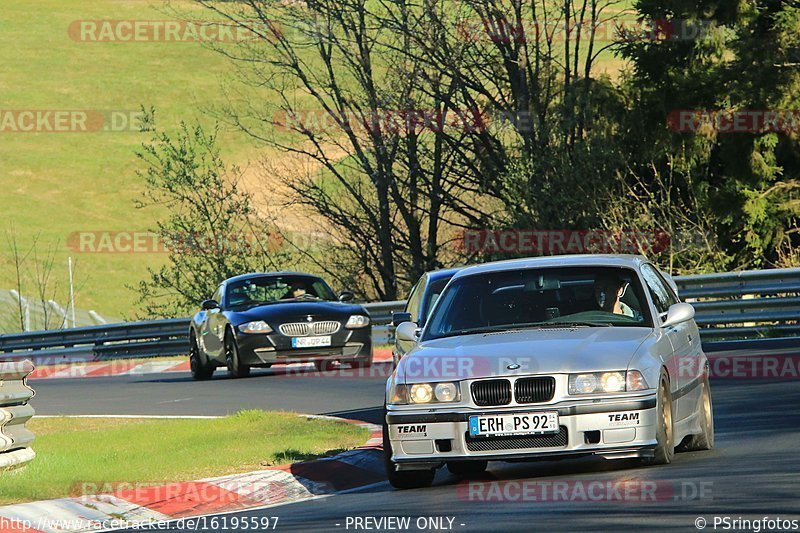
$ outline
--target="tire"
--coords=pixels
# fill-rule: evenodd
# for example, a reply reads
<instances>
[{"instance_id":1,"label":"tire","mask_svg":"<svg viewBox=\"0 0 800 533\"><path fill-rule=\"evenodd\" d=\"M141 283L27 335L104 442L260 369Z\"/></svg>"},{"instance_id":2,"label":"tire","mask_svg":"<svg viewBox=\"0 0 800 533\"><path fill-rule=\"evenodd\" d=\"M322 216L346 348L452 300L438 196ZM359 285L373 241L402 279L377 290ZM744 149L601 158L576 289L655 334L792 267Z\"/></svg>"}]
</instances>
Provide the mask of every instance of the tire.
<instances>
[{"instance_id":1,"label":"tire","mask_svg":"<svg viewBox=\"0 0 800 533\"><path fill-rule=\"evenodd\" d=\"M671 463L675 453L673 410L671 394L668 380L666 376L662 374L657 399L658 425L656 439L657 437L657 444L653 457L643 459L643 463L647 465L661 465Z\"/></svg>"},{"instance_id":2,"label":"tire","mask_svg":"<svg viewBox=\"0 0 800 533\"><path fill-rule=\"evenodd\" d=\"M335 361L329 360L318 360L314 362L314 366L318 372L328 372L333 370L335 366Z\"/></svg>"},{"instance_id":3,"label":"tire","mask_svg":"<svg viewBox=\"0 0 800 533\"><path fill-rule=\"evenodd\" d=\"M488 466L488 461L484 460L479 460L477 461L468 461L448 462L447 467L450 472L455 475L464 478L473 478L482 476L485 473Z\"/></svg>"},{"instance_id":4,"label":"tire","mask_svg":"<svg viewBox=\"0 0 800 533\"><path fill-rule=\"evenodd\" d=\"M687 451L694 451L709 450L713 448L715 437L714 433L713 406L710 392L710 388L707 373L701 383L702 392L701 419L701 423L702 433L690 436L686 441L684 449Z\"/></svg>"},{"instance_id":5,"label":"tire","mask_svg":"<svg viewBox=\"0 0 800 533\"><path fill-rule=\"evenodd\" d=\"M225 336L225 350L226 362L229 376L232 378L240 378L247 377L250 373L251 368L248 365L242 364L240 360L238 346L232 333L228 331Z\"/></svg>"},{"instance_id":6,"label":"tire","mask_svg":"<svg viewBox=\"0 0 800 533\"><path fill-rule=\"evenodd\" d=\"M391 459L392 454L391 443L389 437L388 427L384 416L383 429L383 444L384 462L388 479L392 487L402 490L429 487L432 483L435 476L435 469L400 471L395 470L395 464Z\"/></svg>"},{"instance_id":7,"label":"tire","mask_svg":"<svg viewBox=\"0 0 800 533\"><path fill-rule=\"evenodd\" d=\"M192 378L197 381L202 381L210 379L213 375L216 368L209 364L206 357L201 352L193 330L190 334L190 351L189 353L190 367Z\"/></svg>"},{"instance_id":8,"label":"tire","mask_svg":"<svg viewBox=\"0 0 800 533\"><path fill-rule=\"evenodd\" d=\"M372 356L367 356L366 358L360 359L355 360L350 363L352 368L368 368L372 366Z\"/></svg>"}]
</instances>

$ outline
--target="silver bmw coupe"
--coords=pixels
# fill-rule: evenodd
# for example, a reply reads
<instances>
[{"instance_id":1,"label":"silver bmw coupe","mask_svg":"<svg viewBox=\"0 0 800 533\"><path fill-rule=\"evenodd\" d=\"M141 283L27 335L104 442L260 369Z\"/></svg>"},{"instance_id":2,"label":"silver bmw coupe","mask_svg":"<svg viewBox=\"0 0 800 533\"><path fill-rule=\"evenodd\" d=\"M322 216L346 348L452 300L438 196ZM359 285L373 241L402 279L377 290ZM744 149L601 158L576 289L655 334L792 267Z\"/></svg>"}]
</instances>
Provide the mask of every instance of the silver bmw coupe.
<instances>
[{"instance_id":1,"label":"silver bmw coupe","mask_svg":"<svg viewBox=\"0 0 800 533\"><path fill-rule=\"evenodd\" d=\"M709 450L714 444L713 413L708 377L708 362L702 350L692 305L680 302L671 279L643 257L588 255L513 260L474 266L459 271L443 291L423 328L410 321L397 326L396 337L414 344L387 382L384 428L384 451L389 480L397 489L430 486L437 468L446 465L451 472L462 477L480 475L491 461L513 461L551 457L600 456L607 459L638 458L646 464L670 464L676 450Z\"/></svg>"}]
</instances>

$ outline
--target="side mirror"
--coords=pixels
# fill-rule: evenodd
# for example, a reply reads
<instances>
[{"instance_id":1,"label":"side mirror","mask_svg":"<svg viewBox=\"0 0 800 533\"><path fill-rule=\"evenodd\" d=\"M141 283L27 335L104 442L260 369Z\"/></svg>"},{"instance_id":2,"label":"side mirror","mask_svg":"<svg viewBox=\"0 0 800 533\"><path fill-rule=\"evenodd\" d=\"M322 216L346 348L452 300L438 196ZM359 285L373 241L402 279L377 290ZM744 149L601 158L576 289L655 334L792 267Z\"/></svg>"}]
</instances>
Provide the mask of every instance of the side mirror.
<instances>
[{"instance_id":1,"label":"side mirror","mask_svg":"<svg viewBox=\"0 0 800 533\"><path fill-rule=\"evenodd\" d=\"M411 313L405 312L394 312L392 315L392 324L395 328L404 322L411 322L412 318Z\"/></svg>"},{"instance_id":2,"label":"side mirror","mask_svg":"<svg viewBox=\"0 0 800 533\"><path fill-rule=\"evenodd\" d=\"M341 302L348 302L353 300L355 296L352 292L348 291L343 291L338 295L338 300Z\"/></svg>"},{"instance_id":3,"label":"side mirror","mask_svg":"<svg viewBox=\"0 0 800 533\"><path fill-rule=\"evenodd\" d=\"M210 310L217 309L220 307L219 303L212 299L207 300L203 301L201 305L203 310Z\"/></svg>"},{"instance_id":4,"label":"side mirror","mask_svg":"<svg viewBox=\"0 0 800 533\"><path fill-rule=\"evenodd\" d=\"M396 339L401 341L412 342L417 342L419 337L419 333L420 331L416 323L406 321L400 324L397 327L395 334Z\"/></svg>"},{"instance_id":5,"label":"side mirror","mask_svg":"<svg viewBox=\"0 0 800 533\"><path fill-rule=\"evenodd\" d=\"M695 315L695 310L692 305L685 303L676 303L669 307L667 316L661 327L664 328L670 327L689 320L693 319Z\"/></svg>"}]
</instances>

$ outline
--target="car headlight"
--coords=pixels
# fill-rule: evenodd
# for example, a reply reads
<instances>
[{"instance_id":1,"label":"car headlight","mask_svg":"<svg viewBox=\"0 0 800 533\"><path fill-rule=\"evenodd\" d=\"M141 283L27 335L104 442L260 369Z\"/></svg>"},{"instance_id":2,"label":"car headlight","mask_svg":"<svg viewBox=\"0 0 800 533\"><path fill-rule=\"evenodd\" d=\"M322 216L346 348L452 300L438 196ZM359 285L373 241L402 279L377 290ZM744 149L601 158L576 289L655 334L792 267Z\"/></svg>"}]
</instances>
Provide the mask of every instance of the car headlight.
<instances>
[{"instance_id":1,"label":"car headlight","mask_svg":"<svg viewBox=\"0 0 800 533\"><path fill-rule=\"evenodd\" d=\"M263 334L270 333L274 330L264 321L253 321L251 322L239 325L238 328L241 332L251 334Z\"/></svg>"},{"instance_id":2,"label":"car headlight","mask_svg":"<svg viewBox=\"0 0 800 533\"><path fill-rule=\"evenodd\" d=\"M391 393L391 403L396 405L413 404L446 403L460 401L460 389L458 383L454 382L442 382L440 383L420 383L409 385L395 385Z\"/></svg>"},{"instance_id":3,"label":"car headlight","mask_svg":"<svg viewBox=\"0 0 800 533\"><path fill-rule=\"evenodd\" d=\"M569 375L569 394L574 395L602 393L627 392L645 390L649 388L643 375L639 371L633 370L628 371L620 371L576 374Z\"/></svg>"},{"instance_id":4,"label":"car headlight","mask_svg":"<svg viewBox=\"0 0 800 533\"><path fill-rule=\"evenodd\" d=\"M346 328L351 329L363 328L370 325L370 321L369 317L362 315L353 315L349 317L349 318L345 326Z\"/></svg>"}]
</instances>

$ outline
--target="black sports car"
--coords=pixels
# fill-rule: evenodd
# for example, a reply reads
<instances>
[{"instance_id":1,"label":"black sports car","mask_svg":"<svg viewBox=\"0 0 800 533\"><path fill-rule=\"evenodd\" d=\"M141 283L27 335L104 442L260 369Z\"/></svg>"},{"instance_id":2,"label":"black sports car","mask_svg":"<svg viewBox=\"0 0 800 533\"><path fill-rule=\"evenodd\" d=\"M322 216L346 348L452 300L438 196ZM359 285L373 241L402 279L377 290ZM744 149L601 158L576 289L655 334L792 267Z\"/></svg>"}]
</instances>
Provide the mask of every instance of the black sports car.
<instances>
[{"instance_id":1,"label":"black sports car","mask_svg":"<svg viewBox=\"0 0 800 533\"><path fill-rule=\"evenodd\" d=\"M321 370L330 368L336 361L349 363L357 367L368 367L372 361L371 329L369 315L363 306L349 303L354 294L344 291L337 297L331 289L321 278L304 273L281 272L247 274L228 279L221 284L211 299L202 302L202 310L193 317L190 330L190 359L192 376L197 380L210 379L216 367L225 366L232 378L248 376L251 368L298 362L312 362Z\"/></svg>"}]
</instances>

